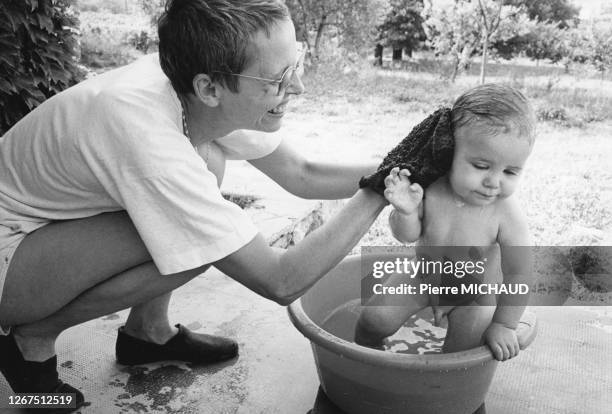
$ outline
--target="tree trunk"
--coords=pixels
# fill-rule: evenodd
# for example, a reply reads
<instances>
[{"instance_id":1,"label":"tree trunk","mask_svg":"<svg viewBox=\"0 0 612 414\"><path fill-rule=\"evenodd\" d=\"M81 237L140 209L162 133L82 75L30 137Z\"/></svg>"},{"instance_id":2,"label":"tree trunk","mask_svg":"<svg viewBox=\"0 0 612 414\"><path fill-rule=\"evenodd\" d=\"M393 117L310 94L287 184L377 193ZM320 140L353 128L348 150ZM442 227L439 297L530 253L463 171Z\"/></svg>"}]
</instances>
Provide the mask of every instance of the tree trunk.
<instances>
[{"instance_id":1,"label":"tree trunk","mask_svg":"<svg viewBox=\"0 0 612 414\"><path fill-rule=\"evenodd\" d=\"M384 48L381 43L377 43L375 47L374 56L374 66L380 66L382 67L383 52Z\"/></svg>"},{"instance_id":2,"label":"tree trunk","mask_svg":"<svg viewBox=\"0 0 612 414\"><path fill-rule=\"evenodd\" d=\"M402 59L402 52L403 54L402 48L397 48L399 49L394 48L393 50L392 59L394 62L403 60Z\"/></svg>"},{"instance_id":3,"label":"tree trunk","mask_svg":"<svg viewBox=\"0 0 612 414\"><path fill-rule=\"evenodd\" d=\"M485 76L488 54L488 34L486 28L484 31L485 36L483 36L483 44L482 59L481 63L480 80L480 84L484 84L485 82Z\"/></svg>"},{"instance_id":4,"label":"tree trunk","mask_svg":"<svg viewBox=\"0 0 612 414\"><path fill-rule=\"evenodd\" d=\"M319 60L319 52L320 44L323 34L323 33L326 23L327 16L326 15L322 16L322 17L317 29L314 48L314 56L315 60Z\"/></svg>"},{"instance_id":5,"label":"tree trunk","mask_svg":"<svg viewBox=\"0 0 612 414\"><path fill-rule=\"evenodd\" d=\"M451 74L451 82L454 83L456 79L457 76L460 63L460 58L457 56L455 56L455 58L453 66L453 70Z\"/></svg>"}]
</instances>

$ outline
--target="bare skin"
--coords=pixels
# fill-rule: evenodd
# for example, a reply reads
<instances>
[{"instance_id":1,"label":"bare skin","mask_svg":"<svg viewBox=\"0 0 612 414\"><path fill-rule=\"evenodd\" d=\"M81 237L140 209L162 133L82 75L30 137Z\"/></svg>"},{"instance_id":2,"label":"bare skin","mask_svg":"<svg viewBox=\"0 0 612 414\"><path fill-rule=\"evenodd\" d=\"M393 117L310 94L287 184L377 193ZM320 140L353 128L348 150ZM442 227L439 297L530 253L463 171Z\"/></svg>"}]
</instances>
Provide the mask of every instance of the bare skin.
<instances>
[{"instance_id":1,"label":"bare skin","mask_svg":"<svg viewBox=\"0 0 612 414\"><path fill-rule=\"evenodd\" d=\"M466 127L456 131L457 148L451 171L428 187L425 199L423 188L409 181L410 171L394 169L386 179L385 197L395 208L390 217L390 226L395 237L402 242L417 242L417 258L427 255L432 259L464 260L470 255L455 246L477 246L482 259L488 260L483 282L499 282L502 274L504 283L523 283L531 272L530 261L526 250L513 249L509 246L527 246L531 243L525 219L512 195L517 184L517 177L531 150L531 143L516 136L488 137L476 129L468 132ZM494 298L486 296L476 298L477 304L491 306L436 306L426 294L373 297L364 309L359 319L356 331L356 341L365 345L376 345L400 328L407 318L426 306L433 306L436 323L448 314L449 328L444 347L445 352L468 349L481 343L482 339L488 344L497 360L504 360L517 356L519 348L515 331L525 306L508 306L500 302L496 308ZM387 283L393 287L405 282L417 286L425 281L418 278L410 280L403 275L392 275ZM442 246L433 252L426 246Z\"/></svg>"},{"instance_id":2,"label":"bare skin","mask_svg":"<svg viewBox=\"0 0 612 414\"><path fill-rule=\"evenodd\" d=\"M217 262L169 275L160 274L126 212L107 213L83 219L52 223L26 236L16 251L9 267L0 306L0 325L13 327L16 341L26 360L42 362L55 354L55 340L63 330L88 320L131 307L125 330L130 335L154 343L164 343L177 333L168 320L167 311L172 291L208 269L213 265L253 291L282 305L286 305L300 296L345 256L372 224L386 203L382 197L367 190L357 191L358 178L374 171L376 165L344 166L312 162L283 144L272 153L251 163L292 193L310 198L351 198L344 209L331 220L293 249L286 251L269 247L261 234L240 249ZM272 132L280 127L280 117L268 111L286 105L292 96L304 92L301 80L296 75L284 94L277 95L271 85L249 80L241 81L239 93L231 91L201 73L193 79L194 92L181 96L193 145L207 145L207 165L221 184L226 161L214 140L239 129L252 130L244 133ZM244 72L250 75L272 77L296 61L295 33L291 20L270 27L270 33L260 32L251 45L260 58Z\"/></svg>"}]
</instances>

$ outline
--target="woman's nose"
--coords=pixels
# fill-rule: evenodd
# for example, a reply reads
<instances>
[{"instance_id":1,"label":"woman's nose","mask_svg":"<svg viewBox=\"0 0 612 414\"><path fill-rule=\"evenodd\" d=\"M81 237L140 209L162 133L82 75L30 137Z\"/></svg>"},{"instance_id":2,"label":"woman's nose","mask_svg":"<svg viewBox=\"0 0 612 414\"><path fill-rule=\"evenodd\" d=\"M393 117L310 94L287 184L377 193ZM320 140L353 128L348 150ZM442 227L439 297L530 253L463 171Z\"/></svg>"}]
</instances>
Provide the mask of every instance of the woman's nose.
<instances>
[{"instance_id":1,"label":"woman's nose","mask_svg":"<svg viewBox=\"0 0 612 414\"><path fill-rule=\"evenodd\" d=\"M294 94L298 95L303 93L305 90L301 77L296 70L293 75L290 83L288 88L287 89L287 93Z\"/></svg>"}]
</instances>

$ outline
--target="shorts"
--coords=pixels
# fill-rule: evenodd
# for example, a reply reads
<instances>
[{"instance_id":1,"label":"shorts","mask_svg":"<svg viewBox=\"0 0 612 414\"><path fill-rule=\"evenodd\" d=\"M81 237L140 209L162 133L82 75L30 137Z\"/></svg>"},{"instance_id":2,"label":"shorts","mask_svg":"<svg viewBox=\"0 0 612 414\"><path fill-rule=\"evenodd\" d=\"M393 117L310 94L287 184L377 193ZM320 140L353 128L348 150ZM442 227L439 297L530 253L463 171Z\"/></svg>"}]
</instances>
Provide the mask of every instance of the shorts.
<instances>
[{"instance_id":1,"label":"shorts","mask_svg":"<svg viewBox=\"0 0 612 414\"><path fill-rule=\"evenodd\" d=\"M7 227L0 225L0 302L2 299L3 289L9 266L13 256L21 241L25 238L25 234L21 233L17 233L8 234L3 230L9 230ZM10 327L3 328L0 324L0 335L8 335L10 331Z\"/></svg>"}]
</instances>

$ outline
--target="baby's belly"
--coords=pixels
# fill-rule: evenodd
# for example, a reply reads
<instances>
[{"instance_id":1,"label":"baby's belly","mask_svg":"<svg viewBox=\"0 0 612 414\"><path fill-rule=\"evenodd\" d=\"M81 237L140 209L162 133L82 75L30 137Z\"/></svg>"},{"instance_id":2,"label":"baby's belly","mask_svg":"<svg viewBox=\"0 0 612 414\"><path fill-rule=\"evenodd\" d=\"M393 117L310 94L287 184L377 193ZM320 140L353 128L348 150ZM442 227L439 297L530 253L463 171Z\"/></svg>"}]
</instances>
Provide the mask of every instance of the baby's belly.
<instances>
[{"instance_id":1,"label":"baby's belly","mask_svg":"<svg viewBox=\"0 0 612 414\"><path fill-rule=\"evenodd\" d=\"M421 261L420 267L423 271L419 273L420 283L419 289L428 288L431 304L439 306L457 306L471 304L482 300L478 285L500 283L503 279L501 271L499 248L497 244L488 246L426 246L419 244L416 249L416 260Z\"/></svg>"},{"instance_id":2,"label":"baby's belly","mask_svg":"<svg viewBox=\"0 0 612 414\"><path fill-rule=\"evenodd\" d=\"M499 245L496 243L492 245L484 246L431 246L418 242L416 248L416 260L422 261L421 268L424 270L423 275L429 278L443 282L443 277L447 278L451 276L450 272L452 271L452 276L460 282L463 278L469 276L483 282L500 282L502 279L500 253Z\"/></svg>"}]
</instances>

